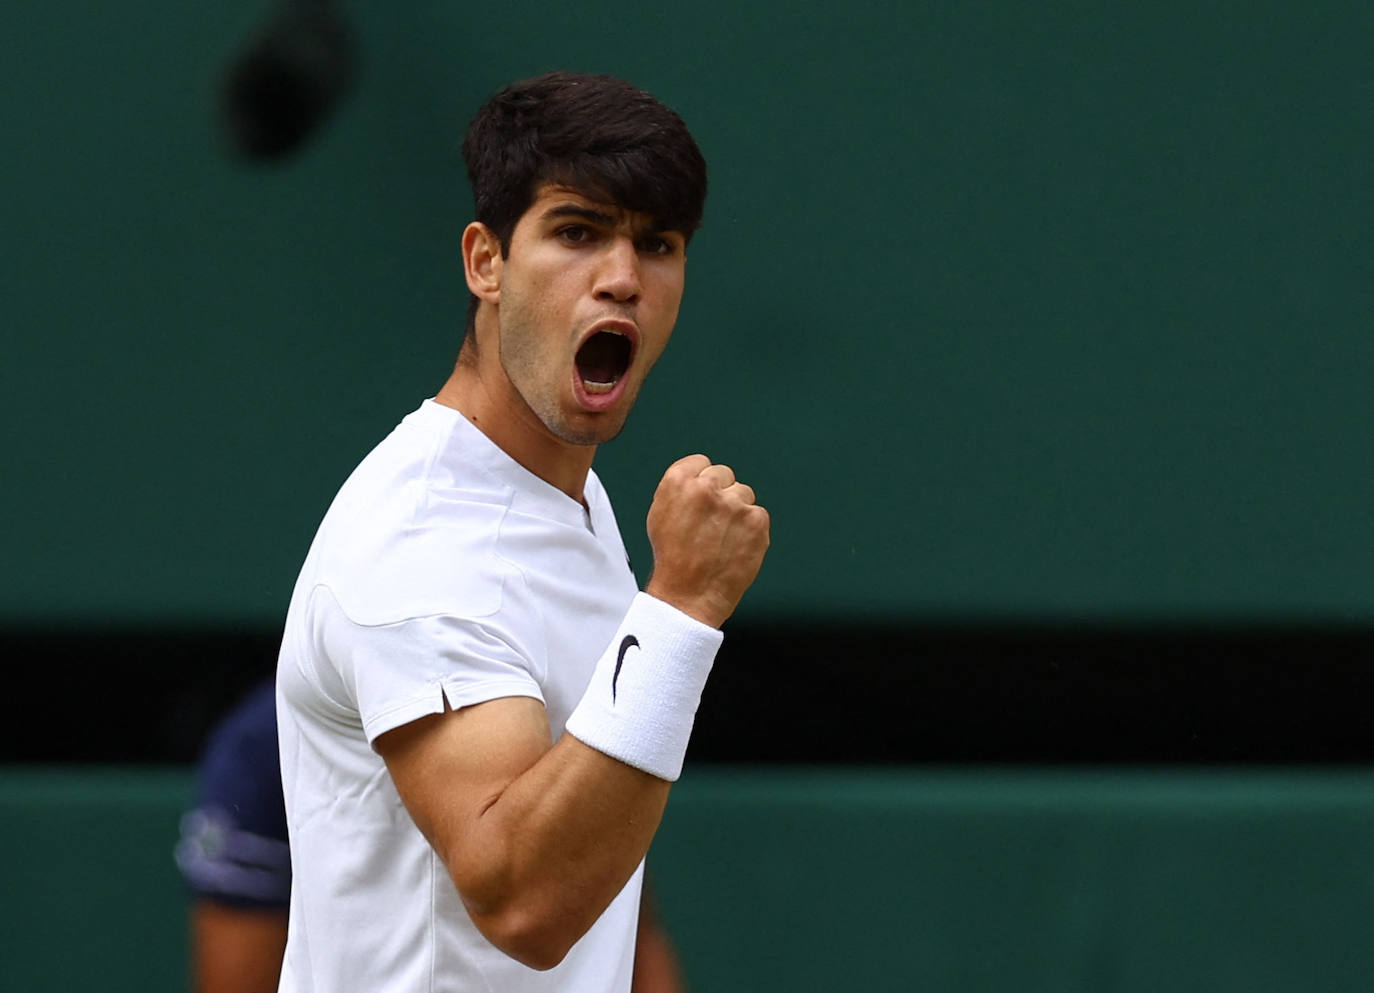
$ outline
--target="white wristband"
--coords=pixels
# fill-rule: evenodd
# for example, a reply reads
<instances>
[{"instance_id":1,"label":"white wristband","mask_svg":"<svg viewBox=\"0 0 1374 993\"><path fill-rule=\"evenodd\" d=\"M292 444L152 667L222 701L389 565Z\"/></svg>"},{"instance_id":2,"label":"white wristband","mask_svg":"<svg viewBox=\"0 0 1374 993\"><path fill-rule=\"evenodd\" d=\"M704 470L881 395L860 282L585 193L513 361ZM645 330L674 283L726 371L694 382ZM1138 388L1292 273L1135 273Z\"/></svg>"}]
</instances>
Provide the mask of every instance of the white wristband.
<instances>
[{"instance_id":1,"label":"white wristband","mask_svg":"<svg viewBox=\"0 0 1374 993\"><path fill-rule=\"evenodd\" d=\"M722 632L700 622L655 597L641 593L635 597L618 631L598 663L587 690L567 721L565 730L582 742L625 763L671 782L679 778L701 694L723 637Z\"/></svg>"}]
</instances>

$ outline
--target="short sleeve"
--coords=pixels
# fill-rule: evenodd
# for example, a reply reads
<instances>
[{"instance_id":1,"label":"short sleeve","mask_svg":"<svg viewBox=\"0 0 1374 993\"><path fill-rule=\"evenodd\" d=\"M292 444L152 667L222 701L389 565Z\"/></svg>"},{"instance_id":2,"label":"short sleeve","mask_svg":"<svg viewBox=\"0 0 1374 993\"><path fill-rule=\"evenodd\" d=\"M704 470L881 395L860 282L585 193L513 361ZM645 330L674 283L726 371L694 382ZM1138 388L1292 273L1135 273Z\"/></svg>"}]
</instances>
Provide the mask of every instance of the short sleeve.
<instances>
[{"instance_id":1,"label":"short sleeve","mask_svg":"<svg viewBox=\"0 0 1374 993\"><path fill-rule=\"evenodd\" d=\"M327 589L320 589L314 605L314 621L323 641L324 652L355 704L369 744L388 731L430 714L441 713L447 706L456 709L504 697L522 696L544 701L538 677L542 670L543 651L539 625L512 624L522 613L517 609L503 610L500 625L495 618L472 619L440 614L375 625L360 624L350 619Z\"/></svg>"}]
</instances>

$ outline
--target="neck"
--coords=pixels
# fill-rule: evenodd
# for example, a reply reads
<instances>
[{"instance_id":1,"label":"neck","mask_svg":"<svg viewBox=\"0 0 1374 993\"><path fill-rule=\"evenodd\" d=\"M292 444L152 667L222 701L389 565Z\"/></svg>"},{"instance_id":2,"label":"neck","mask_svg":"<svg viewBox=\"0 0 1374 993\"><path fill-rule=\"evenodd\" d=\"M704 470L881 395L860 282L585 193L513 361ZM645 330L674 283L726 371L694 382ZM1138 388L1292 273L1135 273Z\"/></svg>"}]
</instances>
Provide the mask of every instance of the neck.
<instances>
[{"instance_id":1,"label":"neck","mask_svg":"<svg viewBox=\"0 0 1374 993\"><path fill-rule=\"evenodd\" d=\"M457 410L521 466L584 505L584 487L596 450L596 445L573 445L552 434L532 411L502 372L494 372L485 364L477 361L465 343L452 373L435 397L436 402Z\"/></svg>"}]
</instances>

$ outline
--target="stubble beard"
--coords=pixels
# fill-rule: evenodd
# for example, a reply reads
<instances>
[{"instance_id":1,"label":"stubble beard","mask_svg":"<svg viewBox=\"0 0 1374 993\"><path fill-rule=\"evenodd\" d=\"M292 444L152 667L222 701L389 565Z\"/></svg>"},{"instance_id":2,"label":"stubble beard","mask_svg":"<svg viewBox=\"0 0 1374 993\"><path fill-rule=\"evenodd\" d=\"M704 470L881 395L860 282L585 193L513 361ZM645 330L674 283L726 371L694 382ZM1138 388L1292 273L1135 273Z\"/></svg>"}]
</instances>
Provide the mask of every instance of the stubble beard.
<instances>
[{"instance_id":1,"label":"stubble beard","mask_svg":"<svg viewBox=\"0 0 1374 993\"><path fill-rule=\"evenodd\" d=\"M508 382L529 410L551 434L565 443L580 446L595 446L615 439L622 432L628 417L628 411L617 421L608 419L606 414L589 416L594 418L590 427L582 429L569 423L560 406L561 382L556 368L547 378L542 374L544 350L536 335L527 331L527 327L517 324L503 330L498 342L500 360Z\"/></svg>"}]
</instances>

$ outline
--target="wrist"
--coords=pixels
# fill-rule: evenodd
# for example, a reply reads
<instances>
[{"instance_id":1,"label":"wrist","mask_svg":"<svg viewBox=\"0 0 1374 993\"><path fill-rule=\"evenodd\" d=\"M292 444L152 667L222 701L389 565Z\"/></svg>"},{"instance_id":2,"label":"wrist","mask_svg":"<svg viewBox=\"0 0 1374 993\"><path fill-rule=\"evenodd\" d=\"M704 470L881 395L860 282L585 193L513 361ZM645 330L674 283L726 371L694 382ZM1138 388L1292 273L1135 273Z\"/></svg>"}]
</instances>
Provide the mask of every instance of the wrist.
<instances>
[{"instance_id":1,"label":"wrist","mask_svg":"<svg viewBox=\"0 0 1374 993\"><path fill-rule=\"evenodd\" d=\"M584 743L627 764L668 781L676 780L680 774L697 707L723 634L706 623L645 592L636 596L613 640L598 662L586 691L566 723L566 731Z\"/></svg>"},{"instance_id":2,"label":"wrist","mask_svg":"<svg viewBox=\"0 0 1374 993\"><path fill-rule=\"evenodd\" d=\"M732 613L729 605L721 602L719 598L699 594L693 595L685 595L658 585L652 577L644 588L644 594L660 601L692 619L711 628L720 629Z\"/></svg>"}]
</instances>

